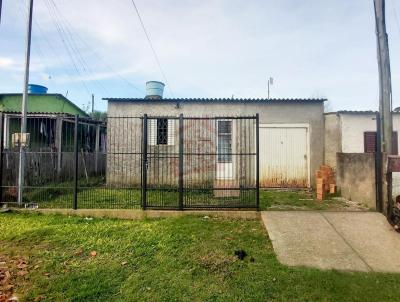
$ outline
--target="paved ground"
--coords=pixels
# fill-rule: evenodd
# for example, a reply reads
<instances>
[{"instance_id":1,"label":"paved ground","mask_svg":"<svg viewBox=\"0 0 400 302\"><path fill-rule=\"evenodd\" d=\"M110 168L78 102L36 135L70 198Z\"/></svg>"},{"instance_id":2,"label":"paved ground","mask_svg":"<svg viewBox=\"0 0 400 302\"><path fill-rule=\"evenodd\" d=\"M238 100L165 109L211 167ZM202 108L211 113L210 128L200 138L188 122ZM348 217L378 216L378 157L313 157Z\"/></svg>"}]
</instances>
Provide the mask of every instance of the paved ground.
<instances>
[{"instance_id":1,"label":"paved ground","mask_svg":"<svg viewBox=\"0 0 400 302\"><path fill-rule=\"evenodd\" d=\"M279 261L284 264L292 266L309 266L324 269L330 269L359 271L400 272L400 234L394 231L382 214L370 212L322 212L300 211L268 211L262 213L262 219L266 227Z\"/></svg>"}]
</instances>

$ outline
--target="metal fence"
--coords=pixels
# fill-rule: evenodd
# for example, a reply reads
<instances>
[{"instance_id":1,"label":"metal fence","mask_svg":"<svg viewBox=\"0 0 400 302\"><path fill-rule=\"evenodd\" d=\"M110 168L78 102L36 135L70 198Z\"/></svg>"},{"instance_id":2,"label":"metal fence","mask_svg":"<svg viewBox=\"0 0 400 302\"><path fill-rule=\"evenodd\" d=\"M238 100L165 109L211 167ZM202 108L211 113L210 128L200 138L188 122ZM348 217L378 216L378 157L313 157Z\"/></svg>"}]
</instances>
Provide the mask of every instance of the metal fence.
<instances>
[{"instance_id":1,"label":"metal fence","mask_svg":"<svg viewBox=\"0 0 400 302\"><path fill-rule=\"evenodd\" d=\"M145 115L141 117L108 117L104 124L75 116L28 116L28 130L31 138L29 146L26 150L25 182L23 192L23 201L25 205L42 208L86 208L129 209L135 208L180 209L217 209L221 208L244 209L255 209L259 208L258 129L258 116L242 117L188 117L181 115L177 117L149 116ZM12 141L12 130L18 133L19 129L10 126L11 119L16 117L18 125L18 116L1 116L1 148L0 153L1 203L17 203L17 180L19 150Z\"/></svg>"}]
</instances>

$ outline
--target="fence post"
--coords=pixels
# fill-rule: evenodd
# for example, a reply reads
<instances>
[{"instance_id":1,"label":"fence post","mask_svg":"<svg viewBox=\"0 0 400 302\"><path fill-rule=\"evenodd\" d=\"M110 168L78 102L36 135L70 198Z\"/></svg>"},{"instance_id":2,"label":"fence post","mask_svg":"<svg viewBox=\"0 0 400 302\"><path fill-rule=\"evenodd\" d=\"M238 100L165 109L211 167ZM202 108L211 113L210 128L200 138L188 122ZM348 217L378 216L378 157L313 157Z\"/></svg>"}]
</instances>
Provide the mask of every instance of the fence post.
<instances>
[{"instance_id":1,"label":"fence post","mask_svg":"<svg viewBox=\"0 0 400 302\"><path fill-rule=\"evenodd\" d=\"M79 115L75 115L74 132L74 184L73 203L73 209L77 211L78 205L78 156L78 133Z\"/></svg>"},{"instance_id":2,"label":"fence post","mask_svg":"<svg viewBox=\"0 0 400 302\"><path fill-rule=\"evenodd\" d=\"M257 112L256 117L256 204L258 212L260 210L259 195L260 188L259 177L259 115Z\"/></svg>"},{"instance_id":3,"label":"fence post","mask_svg":"<svg viewBox=\"0 0 400 302\"><path fill-rule=\"evenodd\" d=\"M381 128L380 113L376 113L376 122L377 128L376 137L375 168L375 172L376 194L376 207L378 211L382 213L383 211L383 186L382 179L383 175L382 166L382 162L381 139Z\"/></svg>"},{"instance_id":4,"label":"fence post","mask_svg":"<svg viewBox=\"0 0 400 302\"><path fill-rule=\"evenodd\" d=\"M179 209L183 211L183 200L184 202L183 193L183 166L183 158L184 160L183 153L184 149L183 134L183 122L184 122L183 118L183 114L180 114L179 119Z\"/></svg>"},{"instance_id":5,"label":"fence post","mask_svg":"<svg viewBox=\"0 0 400 302\"><path fill-rule=\"evenodd\" d=\"M4 149L3 151L4 145L4 132L3 134L4 117L3 113L0 113L0 204L4 202L3 197L3 155Z\"/></svg>"},{"instance_id":6,"label":"fence post","mask_svg":"<svg viewBox=\"0 0 400 302\"><path fill-rule=\"evenodd\" d=\"M148 118L147 114L144 114L142 126L142 187L142 197L142 209L146 211L147 203L147 157L148 135Z\"/></svg>"}]
</instances>

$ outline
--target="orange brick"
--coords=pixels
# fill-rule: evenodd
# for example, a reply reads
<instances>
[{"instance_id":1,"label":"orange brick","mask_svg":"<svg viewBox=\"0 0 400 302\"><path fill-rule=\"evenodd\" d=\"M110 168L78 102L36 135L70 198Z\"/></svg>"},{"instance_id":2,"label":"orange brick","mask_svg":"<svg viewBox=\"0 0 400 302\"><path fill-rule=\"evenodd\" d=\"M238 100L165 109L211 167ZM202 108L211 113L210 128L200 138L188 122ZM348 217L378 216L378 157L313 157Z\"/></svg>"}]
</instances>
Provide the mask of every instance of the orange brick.
<instances>
[{"instance_id":1,"label":"orange brick","mask_svg":"<svg viewBox=\"0 0 400 302\"><path fill-rule=\"evenodd\" d=\"M323 194L317 194L317 200L322 201L323 200L325 195Z\"/></svg>"},{"instance_id":2,"label":"orange brick","mask_svg":"<svg viewBox=\"0 0 400 302\"><path fill-rule=\"evenodd\" d=\"M330 184L329 194L330 192L330 194L334 194L337 193L337 186L334 184Z\"/></svg>"},{"instance_id":3,"label":"orange brick","mask_svg":"<svg viewBox=\"0 0 400 302\"><path fill-rule=\"evenodd\" d=\"M317 179L318 178L322 178L322 171L321 170L317 170L316 172L315 170L315 178Z\"/></svg>"}]
</instances>

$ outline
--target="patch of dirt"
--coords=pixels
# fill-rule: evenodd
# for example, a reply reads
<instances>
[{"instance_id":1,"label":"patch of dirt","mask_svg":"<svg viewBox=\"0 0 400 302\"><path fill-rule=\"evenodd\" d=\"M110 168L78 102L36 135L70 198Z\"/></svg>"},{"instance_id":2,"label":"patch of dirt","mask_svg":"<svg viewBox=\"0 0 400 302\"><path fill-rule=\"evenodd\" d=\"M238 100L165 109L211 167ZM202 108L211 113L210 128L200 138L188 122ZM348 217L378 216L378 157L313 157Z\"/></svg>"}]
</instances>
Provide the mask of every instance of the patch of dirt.
<instances>
[{"instance_id":1,"label":"patch of dirt","mask_svg":"<svg viewBox=\"0 0 400 302\"><path fill-rule=\"evenodd\" d=\"M301 206L287 205L282 205L276 204L278 205L272 205L267 208L270 210L309 210L310 208L305 206Z\"/></svg>"},{"instance_id":2,"label":"patch of dirt","mask_svg":"<svg viewBox=\"0 0 400 302\"><path fill-rule=\"evenodd\" d=\"M213 251L208 254L201 256L197 259L200 265L211 273L220 274L224 278L230 275L230 266L235 262L239 260L234 254L228 255L222 251Z\"/></svg>"},{"instance_id":3,"label":"patch of dirt","mask_svg":"<svg viewBox=\"0 0 400 302\"><path fill-rule=\"evenodd\" d=\"M336 202L337 203L341 203L337 205L340 206L343 208L343 209L351 211L368 211L369 209L366 205L352 201L342 197L333 197L330 199Z\"/></svg>"}]
</instances>

